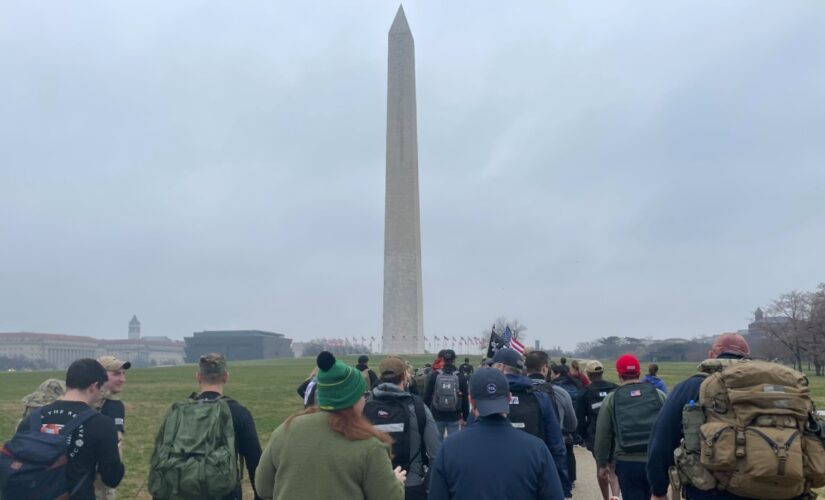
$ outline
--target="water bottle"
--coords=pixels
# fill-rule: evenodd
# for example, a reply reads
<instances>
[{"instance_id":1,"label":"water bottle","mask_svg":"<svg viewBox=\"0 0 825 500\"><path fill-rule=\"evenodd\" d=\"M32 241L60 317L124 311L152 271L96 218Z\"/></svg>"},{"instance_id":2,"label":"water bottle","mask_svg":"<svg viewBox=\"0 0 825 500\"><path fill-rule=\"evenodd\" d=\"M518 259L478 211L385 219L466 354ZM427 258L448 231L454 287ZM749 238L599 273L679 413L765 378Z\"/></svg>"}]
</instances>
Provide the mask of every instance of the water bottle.
<instances>
[{"instance_id":1,"label":"water bottle","mask_svg":"<svg viewBox=\"0 0 825 500\"><path fill-rule=\"evenodd\" d=\"M687 452L697 453L701 450L700 427L705 420L701 405L696 404L694 400L690 400L688 404L683 408L682 417L684 440L684 447Z\"/></svg>"}]
</instances>

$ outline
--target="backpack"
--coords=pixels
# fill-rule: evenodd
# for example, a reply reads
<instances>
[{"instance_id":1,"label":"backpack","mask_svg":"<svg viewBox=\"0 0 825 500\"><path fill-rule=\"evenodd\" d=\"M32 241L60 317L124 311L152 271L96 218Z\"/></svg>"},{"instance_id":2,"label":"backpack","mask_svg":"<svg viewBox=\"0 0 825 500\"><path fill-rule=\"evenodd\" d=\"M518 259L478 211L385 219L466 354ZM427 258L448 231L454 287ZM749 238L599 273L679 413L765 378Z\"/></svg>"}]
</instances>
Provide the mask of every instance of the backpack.
<instances>
[{"instance_id":1,"label":"backpack","mask_svg":"<svg viewBox=\"0 0 825 500\"><path fill-rule=\"evenodd\" d=\"M596 425L599 412L605 398L619 386L613 385L605 387L594 387L592 383L585 390L582 396L585 400L588 419L587 434L587 442L588 448L592 451L595 439Z\"/></svg>"},{"instance_id":2,"label":"backpack","mask_svg":"<svg viewBox=\"0 0 825 500\"><path fill-rule=\"evenodd\" d=\"M431 367L422 367L416 370L414 378L416 385L419 389L419 394L422 398L426 398L426 394L427 382L429 376L432 370Z\"/></svg>"},{"instance_id":3,"label":"backpack","mask_svg":"<svg viewBox=\"0 0 825 500\"><path fill-rule=\"evenodd\" d=\"M459 376L457 371L447 373L442 371L437 374L435 381L435 386L431 406L432 410L440 412L457 412L461 410L461 400L459 396Z\"/></svg>"},{"instance_id":4,"label":"backpack","mask_svg":"<svg viewBox=\"0 0 825 500\"><path fill-rule=\"evenodd\" d=\"M626 453L646 453L651 432L663 404L658 390L650 384L638 383L633 383L620 386L613 391L613 415L617 446Z\"/></svg>"},{"instance_id":5,"label":"backpack","mask_svg":"<svg viewBox=\"0 0 825 500\"><path fill-rule=\"evenodd\" d=\"M62 427L57 434L41 431L41 408L37 408L28 417L29 427L15 435L0 448L0 496L7 499L20 499L43 500L66 499L75 494L88 478L91 472L84 475L70 492L67 486L66 467L69 461L67 439L78 427L99 412L93 409L83 411Z\"/></svg>"},{"instance_id":6,"label":"backpack","mask_svg":"<svg viewBox=\"0 0 825 500\"><path fill-rule=\"evenodd\" d=\"M166 415L156 437L154 450L151 458L148 488L153 497L167 500L213 498L220 498L232 492L240 479L240 471L235 444L235 434L230 410L225 397L212 400L190 399L174 403Z\"/></svg>"},{"instance_id":7,"label":"backpack","mask_svg":"<svg viewBox=\"0 0 825 500\"><path fill-rule=\"evenodd\" d=\"M423 463L427 465L427 455L425 451L424 431L426 424L426 414L423 402L419 397L411 395L420 437L420 447L413 455L411 448L411 417L406 398L398 398L394 397L384 398L373 397L364 405L363 415L378 429L389 434L393 438L392 455L392 463L394 468L399 466L406 470L416 457L421 456Z\"/></svg>"},{"instance_id":8,"label":"backpack","mask_svg":"<svg viewBox=\"0 0 825 500\"><path fill-rule=\"evenodd\" d=\"M369 369L365 369L360 371L362 377L365 381L367 390L371 390L372 388L372 384L371 379L369 375Z\"/></svg>"},{"instance_id":9,"label":"backpack","mask_svg":"<svg viewBox=\"0 0 825 500\"><path fill-rule=\"evenodd\" d=\"M816 419L807 379L802 373L778 364L762 361L740 360L710 360L700 364L702 381L698 403L693 401L683 408L684 439L674 455L679 478L701 490L720 489L739 496L767 499L785 499L800 496L811 488L825 486L825 449L816 429Z\"/></svg>"},{"instance_id":10,"label":"backpack","mask_svg":"<svg viewBox=\"0 0 825 500\"><path fill-rule=\"evenodd\" d=\"M566 376L561 377L552 381L552 384L560 387L570 394L574 408L576 404L581 391L581 387L572 379Z\"/></svg>"},{"instance_id":11,"label":"backpack","mask_svg":"<svg viewBox=\"0 0 825 500\"><path fill-rule=\"evenodd\" d=\"M543 442L545 438L545 432L541 409L535 389L531 387L527 389L521 389L517 391L511 392L509 419L513 427L521 430L540 438Z\"/></svg>"}]
</instances>

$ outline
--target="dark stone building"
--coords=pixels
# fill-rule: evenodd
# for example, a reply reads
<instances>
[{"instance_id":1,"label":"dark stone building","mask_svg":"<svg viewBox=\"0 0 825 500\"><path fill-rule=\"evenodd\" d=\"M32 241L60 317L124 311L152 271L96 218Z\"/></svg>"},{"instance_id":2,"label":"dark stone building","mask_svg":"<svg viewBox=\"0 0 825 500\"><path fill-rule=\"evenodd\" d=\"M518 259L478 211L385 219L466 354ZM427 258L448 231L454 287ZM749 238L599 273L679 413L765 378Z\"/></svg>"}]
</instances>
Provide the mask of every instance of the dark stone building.
<instances>
[{"instance_id":1,"label":"dark stone building","mask_svg":"<svg viewBox=\"0 0 825 500\"><path fill-rule=\"evenodd\" d=\"M196 363L201 355L214 352L223 354L228 361L252 360L288 357L294 357L291 348L291 341L282 334L257 330L229 330L227 331L210 331L194 332L192 337L184 337L186 362L191 363Z\"/></svg>"}]
</instances>

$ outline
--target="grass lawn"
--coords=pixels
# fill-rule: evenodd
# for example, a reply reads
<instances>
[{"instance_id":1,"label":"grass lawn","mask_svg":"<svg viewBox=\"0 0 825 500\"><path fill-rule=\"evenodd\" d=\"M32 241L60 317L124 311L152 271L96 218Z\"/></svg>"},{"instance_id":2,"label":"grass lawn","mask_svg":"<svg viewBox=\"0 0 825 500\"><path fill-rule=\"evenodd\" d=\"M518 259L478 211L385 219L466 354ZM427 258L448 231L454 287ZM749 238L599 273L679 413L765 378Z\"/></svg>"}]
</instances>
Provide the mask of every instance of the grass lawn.
<instances>
[{"instance_id":1,"label":"grass lawn","mask_svg":"<svg viewBox=\"0 0 825 500\"><path fill-rule=\"evenodd\" d=\"M126 406L126 434L124 452L126 475L118 491L123 499L150 498L143 487L148 473L148 465L156 433L166 409L173 401L185 398L196 389L194 364L180 367L135 369L129 370L123 399ZM302 403L295 390L314 367L314 358L230 363L230 380L225 393L247 407L254 416L262 447L268 442L269 435L289 414L302 409ZM21 398L32 391L45 379L51 377L64 379L64 372L17 372L13 373L0 373L0 439L5 440L11 436L22 411ZM696 363L660 363L660 375L670 388L694 372ZM813 395L818 407L825 408L825 377L811 377ZM432 355L410 356L410 360L416 367L432 360ZM609 380L616 380L611 362L604 361ZM371 356L371 366L377 367L380 356ZM348 363L355 365L355 356L343 358ZM469 356L475 366L480 360L480 356Z\"/></svg>"}]
</instances>

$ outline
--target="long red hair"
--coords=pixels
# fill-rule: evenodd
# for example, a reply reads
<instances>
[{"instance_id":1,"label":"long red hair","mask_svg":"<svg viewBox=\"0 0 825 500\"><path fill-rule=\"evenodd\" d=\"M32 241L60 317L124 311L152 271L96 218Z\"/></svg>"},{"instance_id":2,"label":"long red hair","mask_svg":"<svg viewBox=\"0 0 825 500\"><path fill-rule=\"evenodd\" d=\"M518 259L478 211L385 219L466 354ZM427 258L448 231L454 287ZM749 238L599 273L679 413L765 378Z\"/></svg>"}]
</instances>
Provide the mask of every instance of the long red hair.
<instances>
[{"instance_id":1,"label":"long red hair","mask_svg":"<svg viewBox=\"0 0 825 500\"><path fill-rule=\"evenodd\" d=\"M392 444L392 438L386 433L375 428L371 422L364 417L361 413L356 411L352 406L346 409L330 411L329 425L332 430L342 435L349 440L354 441L368 439L373 436L391 448ZM288 417L284 423L286 430L293 420L298 417L315 413L321 411L316 405L303 410Z\"/></svg>"}]
</instances>

